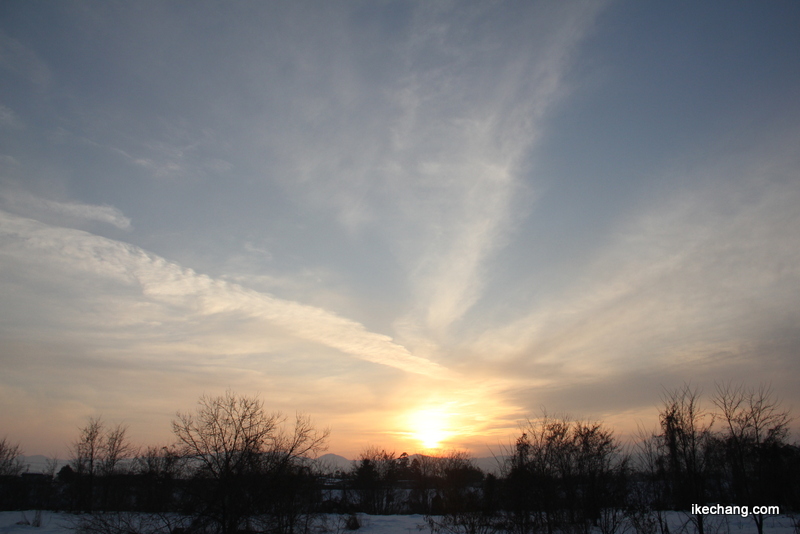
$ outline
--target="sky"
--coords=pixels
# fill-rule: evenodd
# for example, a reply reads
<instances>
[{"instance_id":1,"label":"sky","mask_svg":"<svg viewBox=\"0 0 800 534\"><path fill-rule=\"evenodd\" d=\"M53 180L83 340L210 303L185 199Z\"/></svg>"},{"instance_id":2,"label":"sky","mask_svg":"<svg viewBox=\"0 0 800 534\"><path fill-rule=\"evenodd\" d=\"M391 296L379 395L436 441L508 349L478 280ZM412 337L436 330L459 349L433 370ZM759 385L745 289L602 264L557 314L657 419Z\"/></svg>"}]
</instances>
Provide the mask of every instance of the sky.
<instances>
[{"instance_id":1,"label":"sky","mask_svg":"<svg viewBox=\"0 0 800 534\"><path fill-rule=\"evenodd\" d=\"M90 416L127 426L130 439L141 445L170 444L174 414L193 410L200 395L259 395L269 411L309 414L318 428L330 427L329 451L353 458L370 445L401 453L458 448L486 457L514 439L522 420L546 412L603 421L622 439L655 427L664 393L688 383L702 392L706 408L718 383L770 384L788 410L800 408L800 2L487 1L141 2L11 0L0 5L0 432L29 454L64 456Z\"/></svg>"}]
</instances>

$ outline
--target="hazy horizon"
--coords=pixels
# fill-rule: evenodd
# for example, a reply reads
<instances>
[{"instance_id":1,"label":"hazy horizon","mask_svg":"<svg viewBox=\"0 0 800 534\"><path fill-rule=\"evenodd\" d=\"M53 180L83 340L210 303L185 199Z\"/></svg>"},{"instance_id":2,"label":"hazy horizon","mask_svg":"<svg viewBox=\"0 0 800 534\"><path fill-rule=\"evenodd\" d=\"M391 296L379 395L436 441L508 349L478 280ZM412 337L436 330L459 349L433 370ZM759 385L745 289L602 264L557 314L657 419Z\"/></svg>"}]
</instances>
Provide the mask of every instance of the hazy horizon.
<instances>
[{"instance_id":1,"label":"hazy horizon","mask_svg":"<svg viewBox=\"0 0 800 534\"><path fill-rule=\"evenodd\" d=\"M800 3L512 2L192 2L124 3L32 0L0 4L0 433L30 454L62 455L90 416L128 425L131 441L142 445L169 444L174 413L193 410L198 397L231 391L260 396L268 410L308 413L318 427L331 427L329 451L351 458L369 444L408 454L432 447L468 449L476 456L513 438L522 419L547 412L603 421L623 437L655 425L662 392L690 383L703 390L706 407L716 383L771 384L787 409L800 410L800 37Z\"/></svg>"}]
</instances>

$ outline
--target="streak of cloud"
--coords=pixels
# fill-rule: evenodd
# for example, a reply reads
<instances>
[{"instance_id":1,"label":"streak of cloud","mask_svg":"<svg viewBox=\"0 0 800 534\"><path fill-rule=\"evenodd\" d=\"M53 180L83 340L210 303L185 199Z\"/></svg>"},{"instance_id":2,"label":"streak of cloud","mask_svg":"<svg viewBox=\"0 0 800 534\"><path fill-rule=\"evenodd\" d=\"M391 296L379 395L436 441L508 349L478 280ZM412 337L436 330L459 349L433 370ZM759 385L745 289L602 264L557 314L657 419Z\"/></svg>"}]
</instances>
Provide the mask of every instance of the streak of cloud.
<instances>
[{"instance_id":1,"label":"streak of cloud","mask_svg":"<svg viewBox=\"0 0 800 534\"><path fill-rule=\"evenodd\" d=\"M409 372L444 378L450 377L447 370L435 363L414 355L385 335L369 332L360 324L319 308L285 300L244 288L240 285L210 278L148 253L137 247L77 230L53 227L2 212L0 231L4 239L3 254L21 257L31 253L41 255L41 260L58 266L59 270L69 269L128 286L139 286L143 299L180 309L188 316L196 319L224 315L261 321L280 327L296 337L331 347L364 360Z\"/></svg>"},{"instance_id":2,"label":"streak of cloud","mask_svg":"<svg viewBox=\"0 0 800 534\"><path fill-rule=\"evenodd\" d=\"M639 381L659 368L663 380L667 376L702 377L743 377L742 369L753 361L762 360L761 375L779 377L795 365L796 335L789 325L798 318L796 307L800 284L800 215L795 207L800 201L795 181L798 162L787 142L766 150L754 148L748 153L689 170L692 180L670 178L690 184L681 190L658 196L622 221L614 237L583 270L579 282L566 294L554 295L517 321L487 331L466 343L500 375L516 376L529 390L576 387L572 394L581 399L580 385L612 381Z\"/></svg>"},{"instance_id":3,"label":"streak of cloud","mask_svg":"<svg viewBox=\"0 0 800 534\"><path fill-rule=\"evenodd\" d=\"M122 230L130 230L132 221L118 209L112 206L100 206L76 202L63 202L46 199L23 192L16 193L0 193L6 203L18 209L49 212L53 214L89 221L105 222Z\"/></svg>"},{"instance_id":4,"label":"streak of cloud","mask_svg":"<svg viewBox=\"0 0 800 534\"><path fill-rule=\"evenodd\" d=\"M388 36L379 70L382 89L378 93L367 89L375 72L359 70L351 57L359 57L358 42L344 41L342 55L332 52L330 64L321 65L319 77L329 82L324 97L304 86L294 98L308 123L284 135L282 155L287 162L287 189L334 212L350 233L378 231L406 273L410 301L394 325L399 338L418 349L436 351L436 345L448 344L457 324L481 298L493 254L504 247L529 206L533 187L526 181L527 157L539 137L547 115L568 91L563 80L571 65L572 54L588 33L604 3L527 6L525 15L511 21L490 5L474 6L454 14L450 6L419 5L397 41ZM303 148L309 137L316 140L312 154ZM507 32L496 33L494 24L508 24ZM524 46L516 46L522 34L531 40ZM329 104L310 116L308 109L318 109L323 101ZM463 28L476 28L476 32L465 33Z\"/></svg>"},{"instance_id":5,"label":"streak of cloud","mask_svg":"<svg viewBox=\"0 0 800 534\"><path fill-rule=\"evenodd\" d=\"M463 52L463 48L475 53L477 62L495 62L502 66L495 77L478 78L469 54L459 55L460 60L451 69L424 71L403 94L414 95L404 105L405 131L399 143L410 154L423 154L422 161L418 168L419 194L432 187L440 188L439 203L423 214L426 245L417 258L412 276L418 309L398 323L411 334L445 342L449 328L466 314L480 298L485 284L487 263L495 252L505 246L524 207L514 203L530 191L523 185L524 157L536 142L547 110L563 96L562 78L569 65L570 54L585 35L600 4L593 6L572 6L562 11L536 13L559 30L543 28L537 44L540 49L533 57L525 50L506 50L498 47L491 36L478 36L470 49L461 42L457 26L436 19L419 30L414 45L420 54ZM420 217L418 196L405 206L408 218ZM486 49L502 51L503 58L484 53ZM436 122L421 121L431 115L440 117Z\"/></svg>"}]
</instances>

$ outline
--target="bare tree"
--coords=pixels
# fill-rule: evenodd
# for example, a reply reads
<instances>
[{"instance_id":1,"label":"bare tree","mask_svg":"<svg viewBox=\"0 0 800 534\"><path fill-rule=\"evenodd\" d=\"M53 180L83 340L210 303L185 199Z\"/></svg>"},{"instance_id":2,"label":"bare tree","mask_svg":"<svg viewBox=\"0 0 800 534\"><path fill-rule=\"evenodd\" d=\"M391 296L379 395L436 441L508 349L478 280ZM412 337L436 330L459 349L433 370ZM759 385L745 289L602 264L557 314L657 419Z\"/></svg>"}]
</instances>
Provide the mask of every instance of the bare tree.
<instances>
[{"instance_id":1,"label":"bare tree","mask_svg":"<svg viewBox=\"0 0 800 534\"><path fill-rule=\"evenodd\" d=\"M724 452L724 462L732 491L731 497L741 504L752 506L769 502L776 502L782 495L787 493L780 483L787 471L780 469L780 449L786 445L791 419L788 410L783 409L770 386L763 384L757 388L747 388L743 385L718 384L713 400L720 412L720 418L724 426L722 441ZM764 514L752 514L759 534L763 534Z\"/></svg>"},{"instance_id":2,"label":"bare tree","mask_svg":"<svg viewBox=\"0 0 800 534\"><path fill-rule=\"evenodd\" d=\"M80 433L78 438L71 446L72 457L70 464L78 476L83 475L94 476L97 471L97 463L99 463L100 452L102 441L102 434L104 430L104 424L100 418L90 418L86 426L80 429Z\"/></svg>"},{"instance_id":3,"label":"bare tree","mask_svg":"<svg viewBox=\"0 0 800 534\"><path fill-rule=\"evenodd\" d=\"M464 451L452 450L442 456L433 458L437 479L437 496L436 501L441 500L440 504L434 507L433 513L424 517L432 533L447 534L492 534L500 530L501 522L496 510L489 505L482 487L484 473L475 466L469 454Z\"/></svg>"},{"instance_id":4,"label":"bare tree","mask_svg":"<svg viewBox=\"0 0 800 534\"><path fill-rule=\"evenodd\" d=\"M788 410L784 410L771 387L763 384L756 388L746 388L742 385L727 384L718 384L713 401L720 411L721 418L726 428L727 435L741 444L751 443L758 446L773 442L782 442L787 438L789 431L789 425L792 420Z\"/></svg>"},{"instance_id":5,"label":"bare tree","mask_svg":"<svg viewBox=\"0 0 800 534\"><path fill-rule=\"evenodd\" d=\"M265 455L262 468L264 481L268 484L267 491L263 494L270 502L267 521L261 520L262 530L269 530L279 533L293 533L298 530L305 532L309 531L315 516L313 509L318 497L314 470L313 458L326 449L326 443L330 433L328 429L316 430L309 415L296 414L293 426L286 427L282 424L274 435L268 451Z\"/></svg>"},{"instance_id":6,"label":"bare tree","mask_svg":"<svg viewBox=\"0 0 800 534\"><path fill-rule=\"evenodd\" d=\"M172 425L182 455L189 460L197 485L195 519L208 521L210 527L223 534L230 534L247 527L251 521L273 513L279 496L283 506L288 491L275 491L275 484L286 484L295 475L301 458L321 451L329 434L328 430L316 431L308 417L298 415L293 429L288 432L282 429L283 417L277 413L267 413L261 400L227 391L224 395L215 397L201 396L195 414L178 413ZM284 516L278 513L280 521Z\"/></svg>"},{"instance_id":7,"label":"bare tree","mask_svg":"<svg viewBox=\"0 0 800 534\"><path fill-rule=\"evenodd\" d=\"M58 468L60 462L55 454L48 457L45 461L45 465L43 473L47 475L51 478L55 478Z\"/></svg>"},{"instance_id":8,"label":"bare tree","mask_svg":"<svg viewBox=\"0 0 800 534\"><path fill-rule=\"evenodd\" d=\"M71 446L72 458L69 463L75 473L75 500L74 505L76 509L88 512L92 511L94 502L95 482L100 455L104 425L100 418L90 418L86 426L80 429L79 437Z\"/></svg>"},{"instance_id":9,"label":"bare tree","mask_svg":"<svg viewBox=\"0 0 800 534\"><path fill-rule=\"evenodd\" d=\"M354 467L352 474L354 487L359 497L359 505L370 514L388 514L397 513L399 505L399 493L396 488L397 478L398 457L394 451L390 452L375 446L368 446L360 453L358 461Z\"/></svg>"},{"instance_id":10,"label":"bare tree","mask_svg":"<svg viewBox=\"0 0 800 534\"><path fill-rule=\"evenodd\" d=\"M98 504L104 509L109 506L113 485L113 476L118 475L121 461L135 456L136 450L127 437L127 427L121 424L109 428L101 418L92 417L80 431L78 439L72 444L70 465L76 473L76 505L80 510L91 511ZM101 483L98 489L98 479Z\"/></svg>"},{"instance_id":11,"label":"bare tree","mask_svg":"<svg viewBox=\"0 0 800 534\"><path fill-rule=\"evenodd\" d=\"M208 518L221 534L235 533L251 513L253 505L246 500L250 497L245 486L258 471L261 457L267 451L273 434L279 423L279 415L266 413L262 402L254 397L239 396L228 390L224 395L216 397L201 396L195 414L178 413L172 425L181 453L193 463L195 476L200 479L209 481L201 486L196 497L198 518Z\"/></svg>"},{"instance_id":12,"label":"bare tree","mask_svg":"<svg viewBox=\"0 0 800 534\"><path fill-rule=\"evenodd\" d=\"M688 510L692 504L705 503L707 500L709 473L713 466L709 455L712 436L713 415L703 410L700 405L699 392L686 383L682 388L665 393L660 414L661 433L659 437L666 462L665 468L672 495L674 505L683 510ZM704 515L697 513L693 518L699 534L704 534Z\"/></svg>"},{"instance_id":13,"label":"bare tree","mask_svg":"<svg viewBox=\"0 0 800 534\"><path fill-rule=\"evenodd\" d=\"M620 516L616 510L621 507L624 479L627 461L611 430L599 423L574 421L566 417L550 417L545 413L541 418L527 421L522 427L522 432L510 454L506 478L509 496L511 520L517 532L528 532L544 530L549 534L565 528L588 532L592 523L607 531L619 528Z\"/></svg>"},{"instance_id":14,"label":"bare tree","mask_svg":"<svg viewBox=\"0 0 800 534\"><path fill-rule=\"evenodd\" d=\"M127 439L127 426L119 425L106 429L105 433L102 437L99 462L99 475L108 477L119 473L120 466L123 459L128 459L134 457L137 452L137 448Z\"/></svg>"},{"instance_id":15,"label":"bare tree","mask_svg":"<svg viewBox=\"0 0 800 534\"><path fill-rule=\"evenodd\" d=\"M327 448L326 442L330 434L329 429L317 430L309 416L302 414L296 414L293 428L291 432L278 432L273 434L267 459L269 463L269 467L273 469L281 467L297 461L305 462L309 459L315 457Z\"/></svg>"},{"instance_id":16,"label":"bare tree","mask_svg":"<svg viewBox=\"0 0 800 534\"><path fill-rule=\"evenodd\" d=\"M115 513L85 514L76 515L66 519L67 524L71 524L71 528L78 533L83 534L170 534L174 532L186 532L188 525L186 519L179 514L147 514L125 511L120 511Z\"/></svg>"},{"instance_id":17,"label":"bare tree","mask_svg":"<svg viewBox=\"0 0 800 534\"><path fill-rule=\"evenodd\" d=\"M411 480L412 486L409 496L409 505L413 513L420 513L429 514L440 511L434 509L434 503L438 503L440 499L436 500L437 477L439 472L439 459L435 457L417 454L408 464L408 478Z\"/></svg>"},{"instance_id":18,"label":"bare tree","mask_svg":"<svg viewBox=\"0 0 800 534\"><path fill-rule=\"evenodd\" d=\"M5 436L0 442L0 475L5 476L16 476L22 473L26 467L22 459L23 452L18 444L12 444Z\"/></svg>"},{"instance_id":19,"label":"bare tree","mask_svg":"<svg viewBox=\"0 0 800 534\"><path fill-rule=\"evenodd\" d=\"M185 458L181 455L180 451L173 447L161 446L149 446L141 450L135 461L135 470L138 474L160 478L177 478L181 475L185 465Z\"/></svg>"},{"instance_id":20,"label":"bare tree","mask_svg":"<svg viewBox=\"0 0 800 534\"><path fill-rule=\"evenodd\" d=\"M572 428L573 458L571 493L577 509L576 519L580 518L600 528L602 534L613 534L622 528L623 507L627 496L627 486L628 456L624 454L612 431L598 422L579 421L574 423Z\"/></svg>"},{"instance_id":21,"label":"bare tree","mask_svg":"<svg viewBox=\"0 0 800 534\"><path fill-rule=\"evenodd\" d=\"M280 420L279 414L267 414L260 399L237 395L229 391L222 396L216 397L202 396L198 402L198 407L195 414L178 414L172 425L180 447L186 457L193 459L201 466L206 475L216 479L223 480L252 468L258 462L260 455L266 451Z\"/></svg>"},{"instance_id":22,"label":"bare tree","mask_svg":"<svg viewBox=\"0 0 800 534\"><path fill-rule=\"evenodd\" d=\"M669 534L669 528L664 511L668 510L669 494L669 486L664 476L664 460L665 456L662 437L653 431L648 431L640 426L638 430L638 440L633 458L634 469L642 479L637 483L631 485L628 497L628 519L636 534Z\"/></svg>"},{"instance_id":23,"label":"bare tree","mask_svg":"<svg viewBox=\"0 0 800 534\"><path fill-rule=\"evenodd\" d=\"M472 458L466 451L452 450L435 459L434 464L439 481L438 485L441 491L443 509L445 513L471 511L485 513L481 499L480 488L484 478L484 473L474 465Z\"/></svg>"},{"instance_id":24,"label":"bare tree","mask_svg":"<svg viewBox=\"0 0 800 534\"><path fill-rule=\"evenodd\" d=\"M134 461L135 470L141 482L141 490L137 500L140 506L150 511L163 512L169 510L175 500L175 488L178 480L182 475L184 471L186 460L176 448L163 446L149 446L141 451Z\"/></svg>"}]
</instances>

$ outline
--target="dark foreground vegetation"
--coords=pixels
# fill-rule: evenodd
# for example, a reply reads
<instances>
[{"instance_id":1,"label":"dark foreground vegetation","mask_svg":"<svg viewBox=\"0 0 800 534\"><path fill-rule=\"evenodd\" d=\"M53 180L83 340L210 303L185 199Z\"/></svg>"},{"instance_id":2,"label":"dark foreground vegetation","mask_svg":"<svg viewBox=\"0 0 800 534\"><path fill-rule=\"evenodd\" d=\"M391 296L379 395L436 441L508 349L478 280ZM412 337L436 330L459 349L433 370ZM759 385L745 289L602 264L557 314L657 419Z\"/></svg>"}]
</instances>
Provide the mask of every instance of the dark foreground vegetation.
<instances>
[{"instance_id":1,"label":"dark foreground vegetation","mask_svg":"<svg viewBox=\"0 0 800 534\"><path fill-rule=\"evenodd\" d=\"M298 416L289 426L280 415L267 413L259 399L233 394L201 398L194 414L179 414L173 422L173 445L134 449L123 426L109 426L97 419L90 420L73 443L70 463L56 472L55 462L48 474L27 473L19 460L20 450L6 439L0 442L0 509L44 509L82 512L75 524L87 534L230 534L246 532L303 533L321 528L319 518L340 517L336 530L358 529L357 512L372 514L424 514L432 532L448 533L584 533L593 530L605 534L671 534L663 513L668 510L684 510L698 534L709 534L706 515L692 513L692 505L779 506L782 514L800 513L800 447L789 442L790 417L767 387L718 386L707 412L701 408L698 392L687 385L664 396L656 433L643 433L637 444L626 447L601 423L545 415L525 422L515 443L500 454L497 473L486 473L474 466L467 454L455 451L440 457L398 455L376 448L367 449L346 473L331 469L311 459L323 451L329 432L317 430L308 417ZM764 514L750 514L760 534L764 528Z\"/></svg>"}]
</instances>

